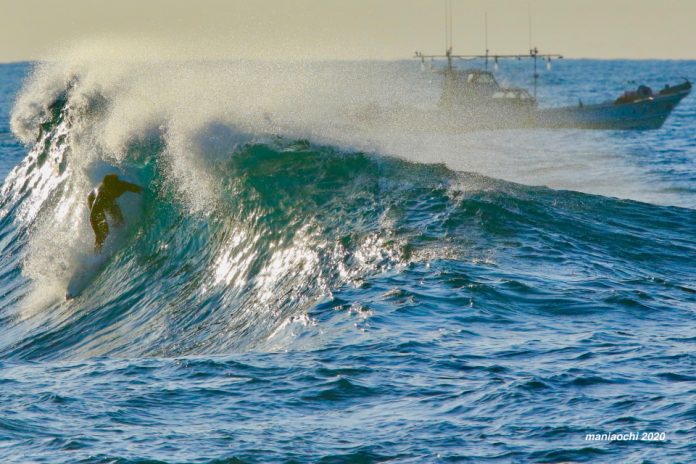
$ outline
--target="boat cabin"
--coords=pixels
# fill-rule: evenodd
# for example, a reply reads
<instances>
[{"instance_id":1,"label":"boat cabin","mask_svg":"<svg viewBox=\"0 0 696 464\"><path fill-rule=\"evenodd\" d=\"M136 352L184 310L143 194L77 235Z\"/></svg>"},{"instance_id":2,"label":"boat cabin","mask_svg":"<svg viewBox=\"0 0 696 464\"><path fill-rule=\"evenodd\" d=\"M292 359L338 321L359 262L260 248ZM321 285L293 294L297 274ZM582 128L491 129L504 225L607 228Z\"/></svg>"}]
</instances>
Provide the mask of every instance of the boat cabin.
<instances>
[{"instance_id":1,"label":"boat cabin","mask_svg":"<svg viewBox=\"0 0 696 464\"><path fill-rule=\"evenodd\" d=\"M520 105L527 106L532 106L536 104L535 100L525 89L517 88L505 88L500 86L492 73L486 70L474 69L461 70L449 68L442 71L444 78L443 88L439 104L440 108L449 109L465 106L497 105L516 106Z\"/></svg>"}]
</instances>

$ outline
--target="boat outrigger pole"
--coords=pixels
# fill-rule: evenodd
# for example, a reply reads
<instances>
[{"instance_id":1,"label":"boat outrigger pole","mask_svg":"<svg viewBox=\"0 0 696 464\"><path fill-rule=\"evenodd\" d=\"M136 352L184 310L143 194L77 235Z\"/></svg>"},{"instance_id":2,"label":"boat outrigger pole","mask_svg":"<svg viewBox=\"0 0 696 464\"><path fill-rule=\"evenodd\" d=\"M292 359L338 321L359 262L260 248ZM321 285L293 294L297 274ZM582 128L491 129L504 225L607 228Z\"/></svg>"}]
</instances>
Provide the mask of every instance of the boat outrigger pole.
<instances>
[{"instance_id":1,"label":"boat outrigger pole","mask_svg":"<svg viewBox=\"0 0 696 464\"><path fill-rule=\"evenodd\" d=\"M444 55L426 55L417 51L415 53L415 58L419 58L424 65L426 59L436 59L443 58L447 59L447 70L452 72L453 68L452 63L453 59L470 60L479 59L483 59L485 63L485 69L487 69L489 59L493 59L496 64L502 59L515 59L520 60L529 58L533 60L534 64L534 72L533 76L534 88L534 97L536 100L537 88L537 84L539 76L537 69L537 60L541 59L550 64L552 59L563 59L563 56L559 54L541 54L536 47L530 49L528 54L489 54L487 49L485 55L456 55L452 54L452 49L450 46Z\"/></svg>"}]
</instances>

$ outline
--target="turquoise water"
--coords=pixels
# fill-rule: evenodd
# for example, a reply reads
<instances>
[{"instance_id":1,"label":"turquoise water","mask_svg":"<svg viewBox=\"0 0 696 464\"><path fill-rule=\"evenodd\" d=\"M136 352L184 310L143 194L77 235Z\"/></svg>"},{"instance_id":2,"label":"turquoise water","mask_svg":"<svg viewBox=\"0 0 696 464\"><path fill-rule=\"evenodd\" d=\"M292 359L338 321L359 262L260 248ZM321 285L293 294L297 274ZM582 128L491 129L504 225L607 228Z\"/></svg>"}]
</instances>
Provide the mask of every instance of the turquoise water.
<instances>
[{"instance_id":1,"label":"turquoise water","mask_svg":"<svg viewBox=\"0 0 696 464\"><path fill-rule=\"evenodd\" d=\"M648 132L520 131L417 136L378 128L353 127L345 111L351 104L402 98L420 106L435 98L433 77L409 63L341 63L299 66L217 62L96 66L90 63L41 65L30 80L30 65L0 65L0 168L5 178L0 205L0 454L2 462L173 462L692 462L696 456L696 371L694 318L696 309L696 104L690 95L660 130ZM627 86L626 76L657 86L683 75L696 76L696 62L563 61L541 79L540 100L544 106L607 99ZM143 197L123 196L128 224L103 269L79 298L64 302L65 283L86 261L93 244L84 197L108 171L145 186ZM587 441L587 433L665 432L660 440ZM500 79L527 85L516 64L501 71Z\"/></svg>"}]
</instances>

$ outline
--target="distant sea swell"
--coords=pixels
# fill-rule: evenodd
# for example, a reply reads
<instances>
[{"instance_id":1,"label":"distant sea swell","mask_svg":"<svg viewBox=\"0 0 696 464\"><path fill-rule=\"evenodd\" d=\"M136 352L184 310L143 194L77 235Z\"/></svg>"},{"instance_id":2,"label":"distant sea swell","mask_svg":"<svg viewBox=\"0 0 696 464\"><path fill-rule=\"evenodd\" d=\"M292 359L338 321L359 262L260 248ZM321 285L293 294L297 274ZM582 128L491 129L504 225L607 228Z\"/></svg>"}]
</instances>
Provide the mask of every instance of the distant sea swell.
<instances>
[{"instance_id":1,"label":"distant sea swell","mask_svg":"<svg viewBox=\"0 0 696 464\"><path fill-rule=\"evenodd\" d=\"M345 120L322 121L323 112L296 106L295 89L246 98L236 91L194 92L175 101L169 93L156 91L161 70L155 65L131 76L114 64L107 75L92 68L40 68L17 101L13 116L13 132L32 148L23 161L5 178L0 206L0 339L1 391L7 413L0 419L1 454L5 461L84 462L393 461L597 462L602 461L688 462L694 454L693 320L696 303L696 214L695 210L519 184L360 150L360 143L347 144ZM79 299L63 302L64 285L91 251L93 236L86 217L85 195L109 171L145 185L142 219L128 225L126 241ZM251 76L228 65L192 64L176 70L206 89L224 74L246 83ZM667 441L614 443L585 441L587 432L666 431Z\"/></svg>"}]
</instances>

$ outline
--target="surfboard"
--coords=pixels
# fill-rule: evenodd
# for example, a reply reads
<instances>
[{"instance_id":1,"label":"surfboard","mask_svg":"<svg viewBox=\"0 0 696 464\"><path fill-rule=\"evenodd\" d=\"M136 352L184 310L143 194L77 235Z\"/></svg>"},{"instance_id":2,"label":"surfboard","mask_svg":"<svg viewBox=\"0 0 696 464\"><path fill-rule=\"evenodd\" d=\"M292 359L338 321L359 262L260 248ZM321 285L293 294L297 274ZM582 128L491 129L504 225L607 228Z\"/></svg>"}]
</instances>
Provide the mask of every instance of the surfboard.
<instances>
[{"instance_id":1,"label":"surfboard","mask_svg":"<svg viewBox=\"0 0 696 464\"><path fill-rule=\"evenodd\" d=\"M70 280L67 286L65 297L66 300L70 300L79 296L100 273L105 268L108 263L108 255L105 253L100 253L87 258L86 262L77 270Z\"/></svg>"}]
</instances>

